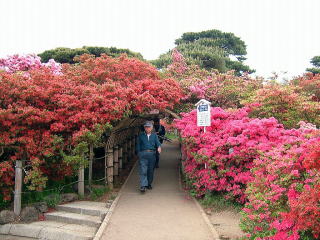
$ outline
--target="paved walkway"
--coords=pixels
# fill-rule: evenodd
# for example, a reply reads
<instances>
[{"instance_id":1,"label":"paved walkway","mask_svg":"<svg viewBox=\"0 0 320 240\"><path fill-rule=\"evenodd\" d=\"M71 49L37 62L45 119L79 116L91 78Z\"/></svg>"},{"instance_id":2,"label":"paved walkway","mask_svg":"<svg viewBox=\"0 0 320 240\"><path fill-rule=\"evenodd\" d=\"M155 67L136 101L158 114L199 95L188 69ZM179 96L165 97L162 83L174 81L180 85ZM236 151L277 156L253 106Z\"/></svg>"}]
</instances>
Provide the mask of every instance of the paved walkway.
<instances>
[{"instance_id":1,"label":"paved walkway","mask_svg":"<svg viewBox=\"0 0 320 240\"><path fill-rule=\"evenodd\" d=\"M145 194L141 194L138 190L138 167L137 165L124 188L119 199L118 203L102 236L101 240L199 240L210 240L215 239L195 202L181 189L179 182L179 174L178 170L179 156L179 148L177 144L164 144L160 162L160 168L156 170L155 177L155 181L153 185L153 190L148 190Z\"/></svg>"}]
</instances>

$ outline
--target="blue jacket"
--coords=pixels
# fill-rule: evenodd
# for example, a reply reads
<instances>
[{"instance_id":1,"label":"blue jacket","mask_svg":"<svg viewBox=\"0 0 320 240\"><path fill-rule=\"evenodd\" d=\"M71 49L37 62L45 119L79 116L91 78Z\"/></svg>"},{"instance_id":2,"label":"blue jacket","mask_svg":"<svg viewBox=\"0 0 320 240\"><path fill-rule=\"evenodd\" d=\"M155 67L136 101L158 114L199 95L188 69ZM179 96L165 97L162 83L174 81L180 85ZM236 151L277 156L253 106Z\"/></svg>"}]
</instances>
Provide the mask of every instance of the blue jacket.
<instances>
[{"instance_id":1,"label":"blue jacket","mask_svg":"<svg viewBox=\"0 0 320 240\"><path fill-rule=\"evenodd\" d=\"M159 141L158 137L155 133L151 133L151 134L148 141L147 133L143 132L141 133L140 133L137 139L136 149L137 153L138 153L145 150L152 150L156 151L159 146L161 146L161 144Z\"/></svg>"}]
</instances>

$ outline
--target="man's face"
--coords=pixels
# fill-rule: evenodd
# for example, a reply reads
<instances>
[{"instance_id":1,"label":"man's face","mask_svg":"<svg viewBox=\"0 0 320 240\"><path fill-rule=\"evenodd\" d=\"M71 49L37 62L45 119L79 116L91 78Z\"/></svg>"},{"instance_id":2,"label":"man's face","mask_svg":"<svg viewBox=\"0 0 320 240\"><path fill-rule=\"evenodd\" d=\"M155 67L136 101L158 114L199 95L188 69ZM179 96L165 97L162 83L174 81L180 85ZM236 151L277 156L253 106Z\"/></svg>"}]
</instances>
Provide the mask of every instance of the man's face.
<instances>
[{"instance_id":1,"label":"man's face","mask_svg":"<svg viewBox=\"0 0 320 240\"><path fill-rule=\"evenodd\" d=\"M145 126L144 128L146 133L148 133L148 134L152 132L152 127Z\"/></svg>"}]
</instances>

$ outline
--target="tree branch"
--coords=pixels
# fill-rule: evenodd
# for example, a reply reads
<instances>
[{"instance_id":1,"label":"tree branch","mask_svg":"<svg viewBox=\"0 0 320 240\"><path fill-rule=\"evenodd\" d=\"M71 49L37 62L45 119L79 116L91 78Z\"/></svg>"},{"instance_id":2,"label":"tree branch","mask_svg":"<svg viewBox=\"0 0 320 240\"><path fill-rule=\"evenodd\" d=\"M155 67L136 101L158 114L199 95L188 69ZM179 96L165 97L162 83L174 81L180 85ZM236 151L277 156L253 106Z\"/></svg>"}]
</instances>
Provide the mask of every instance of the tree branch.
<instances>
[{"instance_id":1,"label":"tree branch","mask_svg":"<svg viewBox=\"0 0 320 240\"><path fill-rule=\"evenodd\" d=\"M181 117L179 115L168 109L164 109L164 113L165 112L171 115L172 116L177 119L181 119Z\"/></svg>"}]
</instances>

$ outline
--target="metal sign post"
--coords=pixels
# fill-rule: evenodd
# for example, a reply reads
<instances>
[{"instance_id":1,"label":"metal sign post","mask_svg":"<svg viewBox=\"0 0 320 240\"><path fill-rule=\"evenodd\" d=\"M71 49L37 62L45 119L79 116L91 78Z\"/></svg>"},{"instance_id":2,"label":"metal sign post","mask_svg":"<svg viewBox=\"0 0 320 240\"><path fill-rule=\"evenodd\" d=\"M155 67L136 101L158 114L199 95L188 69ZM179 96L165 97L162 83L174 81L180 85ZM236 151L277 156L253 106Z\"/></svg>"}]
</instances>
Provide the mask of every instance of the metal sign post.
<instances>
[{"instance_id":1,"label":"metal sign post","mask_svg":"<svg viewBox=\"0 0 320 240\"><path fill-rule=\"evenodd\" d=\"M197 126L200 127L204 126L204 134L206 131L206 126L211 126L211 112L210 114L211 107L211 103L208 101L204 99L201 99L196 105L195 103L197 110ZM205 162L205 169L207 168L207 164Z\"/></svg>"},{"instance_id":2,"label":"metal sign post","mask_svg":"<svg viewBox=\"0 0 320 240\"><path fill-rule=\"evenodd\" d=\"M208 101L204 99L202 99L196 104L197 110L197 126L203 126L204 128L204 132L206 132L206 126L210 126L211 124L211 116L210 111L211 103Z\"/></svg>"}]
</instances>

